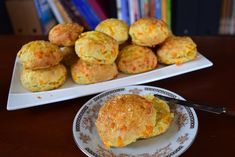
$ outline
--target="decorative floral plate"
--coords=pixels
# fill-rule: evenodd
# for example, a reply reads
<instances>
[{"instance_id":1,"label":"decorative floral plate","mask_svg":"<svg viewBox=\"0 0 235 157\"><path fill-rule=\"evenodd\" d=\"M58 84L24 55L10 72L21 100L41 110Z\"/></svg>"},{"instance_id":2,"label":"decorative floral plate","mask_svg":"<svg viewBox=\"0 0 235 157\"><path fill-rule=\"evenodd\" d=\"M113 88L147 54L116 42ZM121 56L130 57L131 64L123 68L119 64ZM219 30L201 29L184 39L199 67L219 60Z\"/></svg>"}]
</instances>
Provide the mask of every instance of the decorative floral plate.
<instances>
[{"instance_id":1,"label":"decorative floral plate","mask_svg":"<svg viewBox=\"0 0 235 157\"><path fill-rule=\"evenodd\" d=\"M89 157L156 157L167 156L169 157L178 156L188 149L194 140L196 136L198 128L198 121L197 116L193 108L186 107L174 104L170 104L171 111L173 112L175 116L173 121L169 129L164 134L147 139L143 140L139 140L125 147L119 148L114 148L106 149L102 143L99 137L95 126L95 122L100 108L107 100L116 95L123 94L130 94L149 95L158 94L180 99L184 99L182 97L168 90L156 87L148 86L131 86L127 87L119 88L104 92L94 97L87 102L79 111L75 117L73 124L73 133L74 139L79 148Z\"/></svg>"}]
</instances>

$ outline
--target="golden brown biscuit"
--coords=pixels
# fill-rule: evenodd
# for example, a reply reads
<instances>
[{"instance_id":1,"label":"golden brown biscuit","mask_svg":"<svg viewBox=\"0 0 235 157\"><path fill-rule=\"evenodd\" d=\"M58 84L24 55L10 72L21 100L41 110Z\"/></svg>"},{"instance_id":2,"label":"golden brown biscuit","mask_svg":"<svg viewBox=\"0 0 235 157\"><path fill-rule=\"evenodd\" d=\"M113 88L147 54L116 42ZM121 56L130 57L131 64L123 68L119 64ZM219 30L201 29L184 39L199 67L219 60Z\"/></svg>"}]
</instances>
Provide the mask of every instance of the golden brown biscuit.
<instances>
[{"instance_id":1,"label":"golden brown biscuit","mask_svg":"<svg viewBox=\"0 0 235 157\"><path fill-rule=\"evenodd\" d=\"M109 36L103 33L95 31L89 31L91 32L82 33L79 39L76 41L75 46L75 50L77 55L82 59L89 62L100 64L112 64L115 60L118 54L118 44L116 40Z\"/></svg>"},{"instance_id":2,"label":"golden brown biscuit","mask_svg":"<svg viewBox=\"0 0 235 157\"><path fill-rule=\"evenodd\" d=\"M21 73L21 77L20 77L22 85L27 89L33 92L44 91L55 89L63 85L65 81L67 76L67 72L65 66L61 64L59 64L55 66L49 68L36 70L32 70L24 68L23 69Z\"/></svg>"},{"instance_id":3,"label":"golden brown biscuit","mask_svg":"<svg viewBox=\"0 0 235 157\"><path fill-rule=\"evenodd\" d=\"M46 68L59 64L59 62L63 59L62 54L58 46L55 45L49 42L41 40L37 40L39 41L33 41L26 44L22 46L17 55L18 55L19 59L24 67L27 68L34 70L37 69L41 69Z\"/></svg>"},{"instance_id":4,"label":"golden brown biscuit","mask_svg":"<svg viewBox=\"0 0 235 157\"><path fill-rule=\"evenodd\" d=\"M76 23L62 23L64 24L59 24L55 26L50 30L49 35L49 41L57 45L62 46L73 46L81 33L83 32L83 27Z\"/></svg>"},{"instance_id":5,"label":"golden brown biscuit","mask_svg":"<svg viewBox=\"0 0 235 157\"><path fill-rule=\"evenodd\" d=\"M62 63L68 67L69 67L75 63L78 59L78 56L76 54L75 49L72 45L71 47L62 47L60 48L63 55Z\"/></svg>"},{"instance_id":6,"label":"golden brown biscuit","mask_svg":"<svg viewBox=\"0 0 235 157\"><path fill-rule=\"evenodd\" d=\"M114 78L117 76L118 72L117 68L115 63L109 64L97 64L84 61L80 59L71 67L71 74L73 79L75 83L82 84L90 84L103 81L109 80Z\"/></svg>"},{"instance_id":7,"label":"golden brown biscuit","mask_svg":"<svg viewBox=\"0 0 235 157\"><path fill-rule=\"evenodd\" d=\"M130 74L132 74L144 72L154 69L157 65L157 58L156 56L150 48L149 50L149 48L136 45L129 45L125 47L120 51L120 54L117 60L117 63L119 71Z\"/></svg>"},{"instance_id":8,"label":"golden brown biscuit","mask_svg":"<svg viewBox=\"0 0 235 157\"><path fill-rule=\"evenodd\" d=\"M102 32L112 37L116 40L117 40L119 44L121 44L125 42L128 38L128 30L129 28L127 24L122 20L117 19L113 18L109 18L111 19L107 19L98 24L95 29L97 31Z\"/></svg>"},{"instance_id":9,"label":"golden brown biscuit","mask_svg":"<svg viewBox=\"0 0 235 157\"><path fill-rule=\"evenodd\" d=\"M146 138L152 136L153 130L156 123L156 111L154 107L152 102L138 95L128 94L120 95L113 97L105 103L101 108L98 114L98 117L96 121L96 125L98 133L103 143L107 147L113 146L116 147L122 147L127 145L135 141L140 138Z\"/></svg>"},{"instance_id":10,"label":"golden brown biscuit","mask_svg":"<svg viewBox=\"0 0 235 157\"><path fill-rule=\"evenodd\" d=\"M196 58L197 50L196 45L190 37L181 37L171 36L173 37L169 37L161 46L157 51L157 54L159 62L165 64L175 64L173 63L179 64L192 60Z\"/></svg>"},{"instance_id":11,"label":"golden brown biscuit","mask_svg":"<svg viewBox=\"0 0 235 157\"><path fill-rule=\"evenodd\" d=\"M130 27L129 33L132 39L132 42L138 45L143 46L147 46L152 47L156 45L161 43L169 36L170 32L166 24L161 20L159 20L155 18L141 18L132 24Z\"/></svg>"}]
</instances>

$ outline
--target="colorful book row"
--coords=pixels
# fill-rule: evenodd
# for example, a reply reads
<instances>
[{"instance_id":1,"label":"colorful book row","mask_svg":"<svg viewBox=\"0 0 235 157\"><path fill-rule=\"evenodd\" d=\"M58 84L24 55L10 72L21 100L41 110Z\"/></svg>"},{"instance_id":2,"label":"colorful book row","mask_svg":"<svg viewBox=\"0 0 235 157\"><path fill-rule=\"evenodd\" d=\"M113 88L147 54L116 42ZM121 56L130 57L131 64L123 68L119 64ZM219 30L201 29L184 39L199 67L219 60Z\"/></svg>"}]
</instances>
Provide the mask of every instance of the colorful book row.
<instances>
[{"instance_id":1,"label":"colorful book row","mask_svg":"<svg viewBox=\"0 0 235 157\"><path fill-rule=\"evenodd\" d=\"M170 28L171 26L171 0L116 0L117 6L117 14L119 19L123 20L130 25L131 24L138 19L144 17L155 17L159 19L161 19L167 23Z\"/></svg>"},{"instance_id":2,"label":"colorful book row","mask_svg":"<svg viewBox=\"0 0 235 157\"><path fill-rule=\"evenodd\" d=\"M77 22L83 25L87 29L93 29L103 20L107 18L106 14L105 14L97 0L47 0L50 5L55 16L59 24L60 23L70 22L72 21Z\"/></svg>"}]
</instances>

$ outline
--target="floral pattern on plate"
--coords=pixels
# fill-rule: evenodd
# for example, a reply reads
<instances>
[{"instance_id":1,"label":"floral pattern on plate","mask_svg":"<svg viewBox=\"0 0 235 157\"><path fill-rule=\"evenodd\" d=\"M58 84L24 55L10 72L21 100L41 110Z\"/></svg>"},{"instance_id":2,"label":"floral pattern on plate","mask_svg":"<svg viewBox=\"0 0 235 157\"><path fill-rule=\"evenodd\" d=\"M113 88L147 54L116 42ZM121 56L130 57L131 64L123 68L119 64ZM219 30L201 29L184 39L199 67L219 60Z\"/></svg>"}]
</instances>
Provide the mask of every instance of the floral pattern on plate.
<instances>
[{"instance_id":1,"label":"floral pattern on plate","mask_svg":"<svg viewBox=\"0 0 235 157\"><path fill-rule=\"evenodd\" d=\"M196 136L198 128L198 120L194 109L174 104L169 104L172 112L174 112L174 119L169 129L163 134L144 140L140 140L125 147L119 148L114 148L106 149L102 143L99 137L95 126L95 122L100 108L106 101L114 96L121 94L129 94L150 95L159 94L176 98L183 99L182 97L168 90L156 87L146 86L130 86L107 91L102 93L96 96L91 99L80 109L75 117L73 124L73 133L74 139L79 148L88 156L93 157L156 157L168 156L169 157L178 156L188 149L188 148L192 143Z\"/></svg>"}]
</instances>

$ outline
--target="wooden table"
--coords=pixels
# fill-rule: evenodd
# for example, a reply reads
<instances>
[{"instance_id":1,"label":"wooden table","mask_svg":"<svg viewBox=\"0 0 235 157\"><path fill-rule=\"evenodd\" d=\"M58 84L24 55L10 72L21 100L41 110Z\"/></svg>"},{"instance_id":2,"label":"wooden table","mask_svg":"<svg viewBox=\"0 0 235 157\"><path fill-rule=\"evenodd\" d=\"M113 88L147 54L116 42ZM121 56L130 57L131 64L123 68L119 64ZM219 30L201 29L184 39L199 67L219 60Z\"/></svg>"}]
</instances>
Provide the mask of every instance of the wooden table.
<instances>
[{"instance_id":1,"label":"wooden table","mask_svg":"<svg viewBox=\"0 0 235 157\"><path fill-rule=\"evenodd\" d=\"M6 111L6 105L8 94L16 53L24 43L36 39L45 39L45 37L11 36L0 36L1 76L0 86L1 90L0 103L0 157L7 157L14 156L21 157L26 157L30 156L34 157L49 156L63 157L76 156L76 157L85 156L76 145L73 139L72 132L72 123L75 115L81 106L93 96L93 95L37 107L12 111ZM235 84L235 37L192 37L198 46L199 51L214 63L213 67L162 80L146 84L168 89L175 92L188 99L200 102L208 102L212 104L222 105L231 109L235 110L234 92ZM197 111L199 122L199 128L197 136L194 142L191 146L182 156L186 157L199 156L232 156L235 148L235 117L230 117L223 115L210 114L205 112Z\"/></svg>"}]
</instances>

